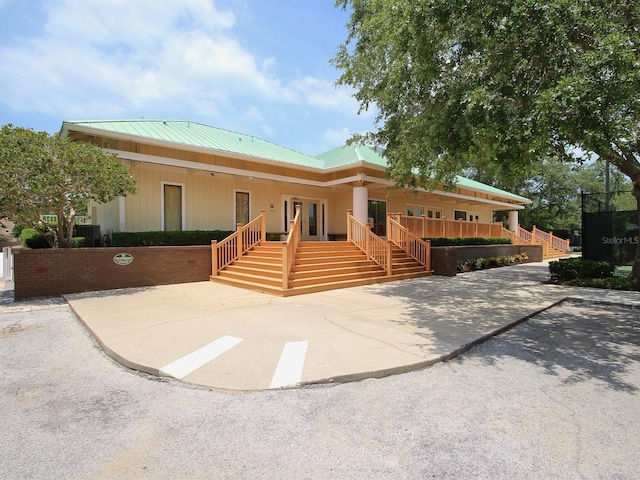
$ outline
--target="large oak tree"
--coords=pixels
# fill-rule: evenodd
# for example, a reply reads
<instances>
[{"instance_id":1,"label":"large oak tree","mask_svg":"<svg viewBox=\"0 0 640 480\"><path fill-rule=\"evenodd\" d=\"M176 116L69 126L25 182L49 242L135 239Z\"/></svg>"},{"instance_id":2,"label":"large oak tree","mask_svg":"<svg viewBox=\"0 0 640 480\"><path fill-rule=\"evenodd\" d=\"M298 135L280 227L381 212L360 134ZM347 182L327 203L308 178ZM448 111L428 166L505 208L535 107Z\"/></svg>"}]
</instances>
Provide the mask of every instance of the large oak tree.
<instances>
[{"instance_id":1,"label":"large oak tree","mask_svg":"<svg viewBox=\"0 0 640 480\"><path fill-rule=\"evenodd\" d=\"M86 212L88 202L92 200L101 203L109 202L116 197L136 193L136 182L125 166L119 164L115 155L105 153L98 147L82 142L73 142L67 138L5 124L0 131L0 217L4 216L40 231L50 242L53 247L70 247L74 221L77 212ZM40 220L42 214L57 214L57 225Z\"/></svg>"},{"instance_id":2,"label":"large oak tree","mask_svg":"<svg viewBox=\"0 0 640 480\"><path fill-rule=\"evenodd\" d=\"M351 11L347 40L340 48L333 62L342 71L337 83L354 87L362 109L377 107L376 130L368 135L369 141L385 147L392 177L404 184L430 186L438 182L448 182L462 169L492 162L502 175L521 178L545 157L574 162L592 154L608 161L631 179L635 198L640 206L640 3L636 0L393 0L338 0L337 5ZM640 245L631 275L640 280Z\"/></svg>"}]
</instances>

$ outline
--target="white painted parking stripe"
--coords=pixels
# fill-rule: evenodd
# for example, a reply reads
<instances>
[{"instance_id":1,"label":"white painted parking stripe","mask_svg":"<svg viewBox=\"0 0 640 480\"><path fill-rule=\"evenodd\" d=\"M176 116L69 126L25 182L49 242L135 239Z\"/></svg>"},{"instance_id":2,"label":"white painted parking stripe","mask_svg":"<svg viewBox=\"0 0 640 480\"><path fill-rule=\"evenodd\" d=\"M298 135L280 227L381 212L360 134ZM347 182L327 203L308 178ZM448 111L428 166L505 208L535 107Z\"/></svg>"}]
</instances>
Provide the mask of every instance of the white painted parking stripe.
<instances>
[{"instance_id":1,"label":"white painted parking stripe","mask_svg":"<svg viewBox=\"0 0 640 480\"><path fill-rule=\"evenodd\" d=\"M299 341L297 342L287 342L283 350L271 382L270 388L277 388L295 384L300 382L304 365L308 345L309 341Z\"/></svg>"},{"instance_id":2,"label":"white painted parking stripe","mask_svg":"<svg viewBox=\"0 0 640 480\"><path fill-rule=\"evenodd\" d=\"M187 355L176 360L160 369L160 373L180 379L206 364L224 353L239 344L244 339L226 335L218 339Z\"/></svg>"}]
</instances>

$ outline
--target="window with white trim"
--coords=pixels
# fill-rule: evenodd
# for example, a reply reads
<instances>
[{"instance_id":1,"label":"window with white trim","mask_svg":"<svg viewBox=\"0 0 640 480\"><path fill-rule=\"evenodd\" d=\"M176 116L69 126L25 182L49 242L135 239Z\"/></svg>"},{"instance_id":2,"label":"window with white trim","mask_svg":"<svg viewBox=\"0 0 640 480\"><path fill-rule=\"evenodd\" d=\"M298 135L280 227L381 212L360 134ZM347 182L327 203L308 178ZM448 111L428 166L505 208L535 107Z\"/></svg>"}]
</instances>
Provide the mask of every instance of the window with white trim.
<instances>
[{"instance_id":1,"label":"window with white trim","mask_svg":"<svg viewBox=\"0 0 640 480\"><path fill-rule=\"evenodd\" d=\"M235 224L241 223L239 224L245 225L249 223L250 219L250 193L246 191L235 191Z\"/></svg>"},{"instance_id":2,"label":"window with white trim","mask_svg":"<svg viewBox=\"0 0 640 480\"><path fill-rule=\"evenodd\" d=\"M163 182L162 187L162 229L165 231L178 231L183 230L184 224L184 189L182 184L176 184Z\"/></svg>"},{"instance_id":3,"label":"window with white trim","mask_svg":"<svg viewBox=\"0 0 640 480\"><path fill-rule=\"evenodd\" d=\"M434 218L438 219L442 218L442 210L441 208L427 207L427 218Z\"/></svg>"},{"instance_id":4,"label":"window with white trim","mask_svg":"<svg viewBox=\"0 0 640 480\"><path fill-rule=\"evenodd\" d=\"M457 220L467 220L467 211L458 210L454 210L454 219Z\"/></svg>"},{"instance_id":5,"label":"window with white trim","mask_svg":"<svg viewBox=\"0 0 640 480\"><path fill-rule=\"evenodd\" d=\"M419 217L423 215L424 215L424 207L419 205L411 204L407 204L406 206L407 216L414 216Z\"/></svg>"}]
</instances>

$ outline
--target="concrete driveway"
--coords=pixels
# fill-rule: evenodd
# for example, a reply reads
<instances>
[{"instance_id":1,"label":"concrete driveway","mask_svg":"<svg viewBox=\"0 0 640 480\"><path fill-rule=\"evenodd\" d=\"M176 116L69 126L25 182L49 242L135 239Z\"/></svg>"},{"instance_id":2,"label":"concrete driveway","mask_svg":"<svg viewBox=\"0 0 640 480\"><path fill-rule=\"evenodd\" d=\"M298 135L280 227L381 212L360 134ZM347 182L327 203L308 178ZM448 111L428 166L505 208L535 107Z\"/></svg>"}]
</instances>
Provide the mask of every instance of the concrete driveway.
<instances>
[{"instance_id":1,"label":"concrete driveway","mask_svg":"<svg viewBox=\"0 0 640 480\"><path fill-rule=\"evenodd\" d=\"M547 284L548 264L543 262L462 274L452 278L438 276L283 298L207 282L67 295L65 299L109 355L130 368L157 375L171 376L186 382L214 388L245 391L287 387L302 384L341 382L388 375L424 367L456 355L473 345L574 294L587 295L584 291Z\"/></svg>"}]
</instances>

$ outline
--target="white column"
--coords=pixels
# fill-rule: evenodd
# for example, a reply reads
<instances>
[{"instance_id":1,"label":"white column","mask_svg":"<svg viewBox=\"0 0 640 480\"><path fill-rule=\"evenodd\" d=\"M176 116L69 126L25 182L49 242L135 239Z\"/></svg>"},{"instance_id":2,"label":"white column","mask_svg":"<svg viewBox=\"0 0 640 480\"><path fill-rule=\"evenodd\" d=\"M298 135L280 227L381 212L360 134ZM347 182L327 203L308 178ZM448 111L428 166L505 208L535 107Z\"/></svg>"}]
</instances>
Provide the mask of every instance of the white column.
<instances>
[{"instance_id":1,"label":"white column","mask_svg":"<svg viewBox=\"0 0 640 480\"><path fill-rule=\"evenodd\" d=\"M119 231L123 232L126 231L125 206L125 197L118 197L118 225Z\"/></svg>"},{"instance_id":2,"label":"white column","mask_svg":"<svg viewBox=\"0 0 640 480\"><path fill-rule=\"evenodd\" d=\"M366 225L368 221L368 189L365 187L353 187L353 216L360 222Z\"/></svg>"},{"instance_id":3,"label":"white column","mask_svg":"<svg viewBox=\"0 0 640 480\"><path fill-rule=\"evenodd\" d=\"M509 211L509 230L515 232L519 231L518 230L518 211L516 210L511 210L513 211Z\"/></svg>"}]
</instances>

